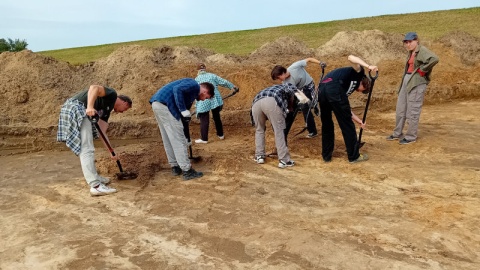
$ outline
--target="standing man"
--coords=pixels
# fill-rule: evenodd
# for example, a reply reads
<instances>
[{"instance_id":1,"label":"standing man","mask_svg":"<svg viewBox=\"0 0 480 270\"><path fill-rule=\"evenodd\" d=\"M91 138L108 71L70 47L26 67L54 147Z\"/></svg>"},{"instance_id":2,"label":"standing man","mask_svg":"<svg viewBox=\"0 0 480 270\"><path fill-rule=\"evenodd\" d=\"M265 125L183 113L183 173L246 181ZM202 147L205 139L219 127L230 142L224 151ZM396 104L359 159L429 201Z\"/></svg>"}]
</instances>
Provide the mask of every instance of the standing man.
<instances>
[{"instance_id":1,"label":"standing man","mask_svg":"<svg viewBox=\"0 0 480 270\"><path fill-rule=\"evenodd\" d=\"M404 36L403 44L408 52L404 72L403 78L398 91L398 96L396 108L396 124L392 135L385 138L390 141L402 138L399 142L402 145L416 142L418 130L418 125L421 111L423 106L424 96L427 86L430 81L430 75L434 66L439 62L439 58L433 53L425 47L420 44L418 36L415 32L409 32ZM406 120L408 123L407 133L403 136L403 130Z\"/></svg>"},{"instance_id":2,"label":"standing man","mask_svg":"<svg viewBox=\"0 0 480 270\"><path fill-rule=\"evenodd\" d=\"M266 120L268 119L272 124L275 135L275 142L279 161L278 168L284 168L294 166L294 162L290 157L289 151L286 143L284 131L286 127L285 119L288 112L292 111L296 87L288 83L286 84L274 85L259 92L255 97L252 104L252 118L256 127L255 140L256 147L255 154L255 161L259 164L263 164L265 161L265 140Z\"/></svg>"},{"instance_id":3,"label":"standing man","mask_svg":"<svg viewBox=\"0 0 480 270\"><path fill-rule=\"evenodd\" d=\"M98 137L97 132L90 121L89 117L99 116L98 124L105 137L108 126L108 121L112 110L119 113L126 111L132 107L132 101L128 96L122 95L118 95L114 89L98 85L92 85L88 88L70 98L64 103L61 109L59 120L57 136L57 141L66 142L66 144L80 159L81 167L86 181L90 188L90 194L93 196L107 195L116 192L116 189L106 186L111 181L107 178L103 177L98 174L95 166L94 147L93 139ZM118 159L115 155L111 159Z\"/></svg>"},{"instance_id":4,"label":"standing man","mask_svg":"<svg viewBox=\"0 0 480 270\"><path fill-rule=\"evenodd\" d=\"M210 83L202 83L199 85L194 79L188 78L184 78L169 83L158 90L152 97L149 102L150 102L161 133L162 140L169 164L172 168L172 175L176 176L183 174L183 180L187 180L202 177L204 173L195 171L191 166L187 151L187 140L184 133L184 121L187 126L191 119L190 109L195 99L204 101L214 96L214 86Z\"/></svg>"},{"instance_id":5,"label":"standing man","mask_svg":"<svg viewBox=\"0 0 480 270\"><path fill-rule=\"evenodd\" d=\"M322 157L325 162L330 162L331 160L334 148L334 126L332 118L332 110L341 129L346 147L349 162L354 163L368 160L367 154L360 154L357 140L357 136L354 121L358 123L364 129L366 124L357 116L351 110L348 98L350 94L356 91L366 94L371 90L371 83L364 73L364 67L371 71L378 71L378 67L368 65L361 59L355 56L351 55L347 57L351 63L351 67L345 67L336 69L328 73L320 83L319 90L319 98L321 114L322 128Z\"/></svg>"},{"instance_id":6,"label":"standing man","mask_svg":"<svg viewBox=\"0 0 480 270\"><path fill-rule=\"evenodd\" d=\"M206 82L210 83L214 86L215 90L215 94L213 98L205 100L200 100L196 102L196 113L200 120L201 138L194 141L197 143L208 143L208 133L210 120L209 119L209 111L212 111L212 114L218 138L223 141L224 137L223 125L221 120L220 113L223 107L223 102L222 97L218 89L219 85L227 88L231 90L235 93L238 92L238 88L230 82L212 73L206 72L206 67L204 63L199 63L197 67L198 69L198 74L195 79L198 83L202 83Z\"/></svg>"},{"instance_id":7,"label":"standing man","mask_svg":"<svg viewBox=\"0 0 480 270\"><path fill-rule=\"evenodd\" d=\"M294 63L286 69L285 67L278 65L273 68L271 74L272 80L279 80L283 83L289 83L295 86L299 89L313 102L312 95L315 90L315 84L311 76L306 72L305 68L310 61L317 64L321 64L321 62L314 58L306 58L308 59L301 60ZM314 117L310 111L310 107L306 104L302 106L302 110L309 134L308 133L307 138L312 138L317 136L318 134L315 122ZM318 116L318 108L319 107L315 106L315 112Z\"/></svg>"}]
</instances>

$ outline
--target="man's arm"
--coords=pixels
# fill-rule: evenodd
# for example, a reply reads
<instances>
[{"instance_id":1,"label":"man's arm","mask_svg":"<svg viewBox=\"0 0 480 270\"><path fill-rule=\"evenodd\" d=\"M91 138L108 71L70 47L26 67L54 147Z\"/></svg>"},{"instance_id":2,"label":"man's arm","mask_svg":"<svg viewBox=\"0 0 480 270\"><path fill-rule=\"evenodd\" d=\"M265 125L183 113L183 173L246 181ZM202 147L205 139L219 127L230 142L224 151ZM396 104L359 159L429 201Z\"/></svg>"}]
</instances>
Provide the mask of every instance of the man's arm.
<instances>
[{"instance_id":1,"label":"man's arm","mask_svg":"<svg viewBox=\"0 0 480 270\"><path fill-rule=\"evenodd\" d=\"M370 71L378 71L378 67L377 66L369 65L364 61L358 57L351 55L349 55L347 59L351 62L352 66L357 72L361 72L361 67L363 67L369 70Z\"/></svg>"},{"instance_id":2,"label":"man's arm","mask_svg":"<svg viewBox=\"0 0 480 270\"><path fill-rule=\"evenodd\" d=\"M88 94L87 103L86 114L89 116L93 116L97 113L94 107L95 102L98 97L102 97L106 95L104 87L99 85L92 85L89 87Z\"/></svg>"}]
</instances>

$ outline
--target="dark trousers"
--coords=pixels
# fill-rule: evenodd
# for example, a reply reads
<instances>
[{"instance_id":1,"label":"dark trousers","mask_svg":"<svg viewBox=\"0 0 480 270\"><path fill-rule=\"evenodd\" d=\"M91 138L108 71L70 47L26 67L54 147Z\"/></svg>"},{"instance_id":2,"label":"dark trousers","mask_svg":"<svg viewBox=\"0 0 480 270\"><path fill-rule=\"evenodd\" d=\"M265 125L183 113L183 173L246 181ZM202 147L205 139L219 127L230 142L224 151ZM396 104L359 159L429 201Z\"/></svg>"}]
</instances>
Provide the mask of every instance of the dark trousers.
<instances>
[{"instance_id":1,"label":"dark trousers","mask_svg":"<svg viewBox=\"0 0 480 270\"><path fill-rule=\"evenodd\" d=\"M308 105L305 104L301 109L306 123L308 132L311 133L317 134L317 130L314 118L314 113L310 110ZM304 93L311 101L312 102L318 102L313 100L312 99L312 92L315 91L315 85L313 81L311 83L307 85L302 89Z\"/></svg>"},{"instance_id":2,"label":"dark trousers","mask_svg":"<svg viewBox=\"0 0 480 270\"><path fill-rule=\"evenodd\" d=\"M334 125L332 117L332 110L341 129L344 140L349 161L353 161L359 157L359 150L357 146L357 138L356 129L352 119L351 108L346 93L338 83L334 81L327 83L322 83L320 87L319 99L322 125L322 156L325 161L331 160L334 147L334 141L335 137L334 132Z\"/></svg>"},{"instance_id":3,"label":"dark trousers","mask_svg":"<svg viewBox=\"0 0 480 270\"><path fill-rule=\"evenodd\" d=\"M200 127L201 139L204 141L208 141L208 133L210 120L209 117L209 111L202 113L198 113L198 116L200 120ZM223 130L223 126L220 115L220 111L222 110L223 106L219 106L211 110L217 134L217 136L223 136L224 134Z\"/></svg>"}]
</instances>

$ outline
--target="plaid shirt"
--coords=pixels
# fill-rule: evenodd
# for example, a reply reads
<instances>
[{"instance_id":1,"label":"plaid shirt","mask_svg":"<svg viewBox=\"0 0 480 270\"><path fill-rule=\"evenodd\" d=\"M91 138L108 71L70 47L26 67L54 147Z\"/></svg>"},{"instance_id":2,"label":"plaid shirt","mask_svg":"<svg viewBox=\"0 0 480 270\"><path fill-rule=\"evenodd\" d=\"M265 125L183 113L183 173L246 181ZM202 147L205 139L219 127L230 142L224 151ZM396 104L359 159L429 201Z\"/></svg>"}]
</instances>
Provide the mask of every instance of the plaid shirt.
<instances>
[{"instance_id":1,"label":"plaid shirt","mask_svg":"<svg viewBox=\"0 0 480 270\"><path fill-rule=\"evenodd\" d=\"M181 116L181 112L190 109L194 101L198 96L200 92L200 87L198 83L193 79L189 78L184 78L169 83L161 88L153 95L149 101L151 105L154 102L159 102L167 106L170 112L174 117L175 119L180 120L182 115Z\"/></svg>"},{"instance_id":2,"label":"plaid shirt","mask_svg":"<svg viewBox=\"0 0 480 270\"><path fill-rule=\"evenodd\" d=\"M203 101L197 100L195 105L197 114L207 112L220 106L224 104L223 103L222 97L217 87L220 86L231 89L232 90L234 86L231 82L222 78L215 74L207 72L203 70L200 70L195 80L199 83L207 82L211 83L214 87L214 91L215 93L213 98L204 100Z\"/></svg>"},{"instance_id":3,"label":"plaid shirt","mask_svg":"<svg viewBox=\"0 0 480 270\"><path fill-rule=\"evenodd\" d=\"M293 97L297 89L294 85L290 84L279 84L267 88L259 92L255 97L252 103L252 105L259 100L265 97L274 97L277 104L282 110L285 118L288 112L288 104L289 100Z\"/></svg>"},{"instance_id":4,"label":"plaid shirt","mask_svg":"<svg viewBox=\"0 0 480 270\"><path fill-rule=\"evenodd\" d=\"M81 150L81 143L80 130L83 119L86 117L86 111L84 105L79 101L75 99L68 99L61 108L59 119L58 129L57 134L57 142L66 142L67 147L68 147L78 156ZM92 131L94 138L98 138L97 132L94 126L92 124Z\"/></svg>"}]
</instances>

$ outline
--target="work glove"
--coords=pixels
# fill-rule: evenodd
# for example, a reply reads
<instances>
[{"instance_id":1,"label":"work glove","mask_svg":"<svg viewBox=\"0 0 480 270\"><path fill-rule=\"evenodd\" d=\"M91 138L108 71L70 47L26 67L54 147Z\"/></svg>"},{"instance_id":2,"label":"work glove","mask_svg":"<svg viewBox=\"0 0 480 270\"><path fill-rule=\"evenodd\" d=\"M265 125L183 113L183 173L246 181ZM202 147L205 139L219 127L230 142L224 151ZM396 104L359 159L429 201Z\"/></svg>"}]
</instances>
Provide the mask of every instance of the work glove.
<instances>
[{"instance_id":1,"label":"work glove","mask_svg":"<svg viewBox=\"0 0 480 270\"><path fill-rule=\"evenodd\" d=\"M191 120L191 115L189 110L186 110L181 112L183 119L183 120L185 123L189 123Z\"/></svg>"},{"instance_id":2,"label":"work glove","mask_svg":"<svg viewBox=\"0 0 480 270\"><path fill-rule=\"evenodd\" d=\"M326 68L327 66L328 65L324 62L320 62L321 69L322 68Z\"/></svg>"}]
</instances>

